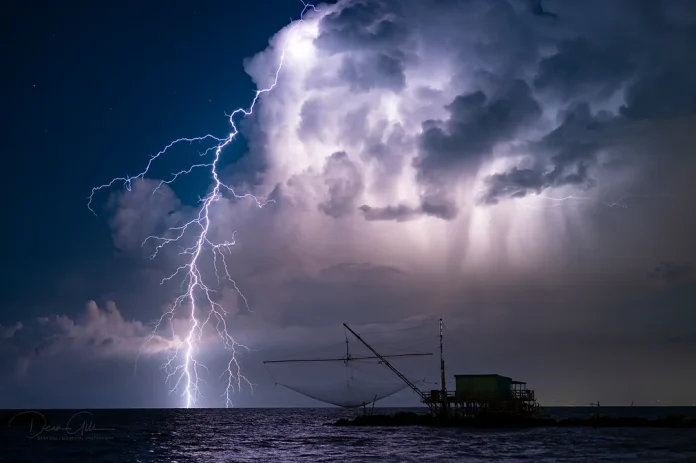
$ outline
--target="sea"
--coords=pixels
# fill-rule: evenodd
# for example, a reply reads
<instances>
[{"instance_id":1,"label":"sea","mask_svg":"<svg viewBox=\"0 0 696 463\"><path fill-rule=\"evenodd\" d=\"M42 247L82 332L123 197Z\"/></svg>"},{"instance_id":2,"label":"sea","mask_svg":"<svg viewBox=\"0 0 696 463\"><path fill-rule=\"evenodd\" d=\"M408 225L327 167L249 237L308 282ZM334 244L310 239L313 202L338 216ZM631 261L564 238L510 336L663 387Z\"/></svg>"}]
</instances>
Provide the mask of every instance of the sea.
<instances>
[{"instance_id":1,"label":"sea","mask_svg":"<svg viewBox=\"0 0 696 463\"><path fill-rule=\"evenodd\" d=\"M477 430L450 428L404 427L382 428L333 427L327 424L341 418L350 418L363 411L332 408L298 409L239 409L56 410L0 410L0 462L164 462L168 463L205 462L442 462L696 462L696 429L604 428L543 428L519 430ZM601 407L601 413L607 415L656 418L672 415L696 416L696 407ZM597 408L581 407L546 408L553 418L588 416L596 412ZM419 411L423 409L377 409L374 413L393 413L400 410Z\"/></svg>"}]
</instances>

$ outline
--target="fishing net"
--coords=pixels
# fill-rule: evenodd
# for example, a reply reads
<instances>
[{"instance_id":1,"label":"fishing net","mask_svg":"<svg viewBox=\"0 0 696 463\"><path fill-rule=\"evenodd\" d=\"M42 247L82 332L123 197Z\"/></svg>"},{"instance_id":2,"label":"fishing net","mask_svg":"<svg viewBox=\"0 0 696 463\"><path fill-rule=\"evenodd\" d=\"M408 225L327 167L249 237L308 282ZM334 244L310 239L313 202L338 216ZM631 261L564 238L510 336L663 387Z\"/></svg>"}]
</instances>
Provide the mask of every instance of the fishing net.
<instances>
[{"instance_id":1,"label":"fishing net","mask_svg":"<svg viewBox=\"0 0 696 463\"><path fill-rule=\"evenodd\" d=\"M323 347L289 359L268 361L264 363L275 383L298 393L322 402L346 408L360 407L390 396L409 387L406 383L385 365L375 354L353 339L349 344L347 335L345 342ZM432 356L423 356L423 352L409 348L410 352L405 352L404 346L388 345L377 341L372 345L392 365L411 381L416 384L422 383L422 377L417 377L414 371L423 373L422 362L418 365L419 360L427 359L433 364Z\"/></svg>"},{"instance_id":2,"label":"fishing net","mask_svg":"<svg viewBox=\"0 0 696 463\"><path fill-rule=\"evenodd\" d=\"M303 395L326 403L348 408L363 406L392 395L408 387L405 383L386 367L377 360L333 360L335 361L309 362L298 361L294 362L274 363L265 365L276 383Z\"/></svg>"}]
</instances>

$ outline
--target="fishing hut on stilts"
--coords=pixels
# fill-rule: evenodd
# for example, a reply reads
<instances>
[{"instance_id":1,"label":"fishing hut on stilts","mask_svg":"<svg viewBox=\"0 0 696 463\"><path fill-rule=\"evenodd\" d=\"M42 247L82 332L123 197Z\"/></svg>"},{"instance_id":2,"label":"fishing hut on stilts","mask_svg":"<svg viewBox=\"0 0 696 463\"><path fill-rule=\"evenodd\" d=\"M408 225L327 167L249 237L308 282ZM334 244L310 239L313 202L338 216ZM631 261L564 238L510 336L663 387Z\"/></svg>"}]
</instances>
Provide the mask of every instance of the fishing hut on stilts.
<instances>
[{"instance_id":1,"label":"fishing hut on stilts","mask_svg":"<svg viewBox=\"0 0 696 463\"><path fill-rule=\"evenodd\" d=\"M526 383L498 374L455 374L455 391L447 391L445 363L443 348L443 320L439 319L440 380L440 388L425 392L421 389L390 362L398 358L433 355L430 353L414 353L382 355L346 323L342 324L346 331L346 352L343 357L309 358L290 360L271 360L263 362L268 367L286 364L319 364L342 363L346 370L346 383L332 394L317 387L293 385L276 380L276 383L307 396L329 403L348 408L362 407L365 415L369 404L374 409L375 402L406 388L412 389L420 398L421 402L427 406L432 416L444 421L453 421L471 419L501 419L534 418L542 411L536 400L534 391L527 388ZM398 378L397 384L380 386L368 377L366 383L370 388L362 387L353 374L356 366L370 362L383 372L385 367ZM347 333L349 333L370 351L371 355L352 356L350 352Z\"/></svg>"}]
</instances>

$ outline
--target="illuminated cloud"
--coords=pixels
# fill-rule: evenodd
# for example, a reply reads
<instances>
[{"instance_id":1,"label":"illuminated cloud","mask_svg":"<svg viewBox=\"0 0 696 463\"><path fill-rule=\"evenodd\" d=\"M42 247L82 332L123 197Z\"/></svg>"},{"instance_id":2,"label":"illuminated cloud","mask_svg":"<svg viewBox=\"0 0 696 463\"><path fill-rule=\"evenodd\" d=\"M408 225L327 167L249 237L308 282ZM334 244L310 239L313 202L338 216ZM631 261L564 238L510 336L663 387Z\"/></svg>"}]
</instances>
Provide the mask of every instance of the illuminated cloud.
<instances>
[{"instance_id":1,"label":"illuminated cloud","mask_svg":"<svg viewBox=\"0 0 696 463\"><path fill-rule=\"evenodd\" d=\"M139 355L151 355L168 352L180 343L179 336L170 334L168 339L158 333L150 339L151 328L138 321L129 321L124 319L114 302L108 301L102 309L93 301L89 301L81 317L73 319L65 315L55 315L37 318L33 323L27 326L17 323L13 329L3 330L0 339L6 342L4 348L8 350L18 349L24 352L17 360L17 368L20 375L25 374L33 362L40 358L67 356L75 356L83 360L87 358L116 358L133 360Z\"/></svg>"},{"instance_id":2,"label":"illuminated cloud","mask_svg":"<svg viewBox=\"0 0 696 463\"><path fill-rule=\"evenodd\" d=\"M673 259L694 249L686 239L664 244L658 236L677 225L693 231L696 221L673 198L688 195L691 186L685 173L694 162L684 153L694 140L694 120L689 101L693 92L676 79L669 87L648 84L694 66L668 53L660 57L661 68L651 65L666 43L693 44L691 4L677 2L663 8L648 2L586 2L582 7L564 2L474 2L360 1L342 1L307 15L292 37L278 86L263 96L253 116L243 126L251 151L224 175L228 182L276 201L261 210L236 199L217 203L213 209L216 238L229 239L236 232L230 268L255 310L248 316L281 320L297 278L323 281L322 270L356 262L396 268L422 287L437 285L446 294L466 281L482 292L496 292L497 284L525 288L617 281L643 281L644 269L667 257ZM166 186L151 194L156 182L144 182L115 198L114 235L119 248L136 249L149 234L159 233L191 214ZM269 47L245 62L245 68L259 88L268 86L291 26L271 38ZM219 295L235 314L240 310L236 294L227 287ZM453 296L426 309L450 312L460 310ZM175 264L178 247L162 251ZM376 314L376 304L362 310ZM590 256L602 255L601 265ZM675 103L676 94L686 99Z\"/></svg>"},{"instance_id":3,"label":"illuminated cloud","mask_svg":"<svg viewBox=\"0 0 696 463\"><path fill-rule=\"evenodd\" d=\"M221 282L213 297L228 311L230 329L254 349L315 342L312 329L348 321L369 324L442 314L485 354L498 355L465 366L513 368L520 345L531 346L527 370L562 388L538 368L547 361L561 369L576 361L596 370L596 378L639 368L641 355L665 339L690 337L696 317L683 303L695 300L692 268L677 263L696 259L696 210L683 199L694 197L696 126L696 61L683 58L696 53L696 12L691 1L494 1L344 0L307 15L291 40L277 88L261 97L253 115L240 125L250 151L222 174L227 183L275 201L262 209L248 201L228 199L212 205L211 240L236 240L228 260L231 273L252 306L248 312L235 289ZM111 226L118 250L150 256L158 244L144 239L190 219L192 212L167 185L149 179L113 196ZM149 334L149 327L124 320L115 307L90 305L83 322L59 317L45 321L62 336L46 345L61 352L79 345L93 346L101 355L134 356ZM243 63L258 88L270 85L290 26L271 38L269 47ZM167 330L146 349L151 355L165 352L178 338ZM170 270L181 264L179 254L186 241L158 253ZM675 383L686 380L673 361L655 361ZM645 273L661 261L651 280L681 283L658 289L651 287ZM616 350L615 357L585 349L587 343ZM679 356L693 358L694 351L683 350ZM213 275L211 258L205 271Z\"/></svg>"}]
</instances>

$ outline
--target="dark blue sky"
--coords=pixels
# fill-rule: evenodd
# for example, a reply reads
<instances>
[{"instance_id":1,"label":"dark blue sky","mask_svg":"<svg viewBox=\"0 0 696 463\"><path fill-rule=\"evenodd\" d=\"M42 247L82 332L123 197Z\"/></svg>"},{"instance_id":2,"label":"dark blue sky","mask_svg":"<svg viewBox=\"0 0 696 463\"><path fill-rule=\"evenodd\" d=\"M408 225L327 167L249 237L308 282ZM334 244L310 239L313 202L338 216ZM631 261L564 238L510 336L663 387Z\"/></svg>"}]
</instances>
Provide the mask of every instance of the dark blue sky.
<instances>
[{"instance_id":1,"label":"dark blue sky","mask_svg":"<svg viewBox=\"0 0 696 463\"><path fill-rule=\"evenodd\" d=\"M128 269L129 260L115 256L106 214L96 218L85 207L91 188L118 176L140 172L149 155L155 153L174 138L212 133L223 136L229 128L224 113L248 104L254 87L243 69L243 60L266 47L269 37L298 15L303 4L292 0L261 0L252 2L100 2L98 6L66 6L58 2L18 1L5 10L3 31L2 116L2 147L5 178L2 184L5 207L5 295L0 321L3 325L45 313L70 313L82 310L85 301L128 289L131 282L112 277ZM108 200L108 191L97 198L97 210Z\"/></svg>"}]
</instances>

